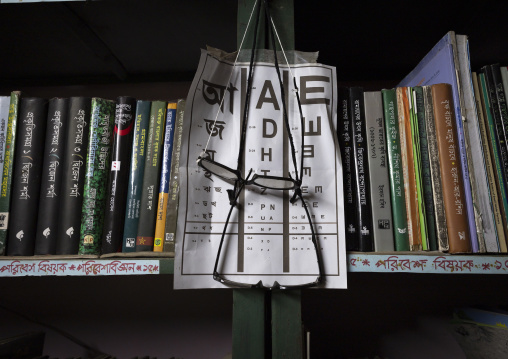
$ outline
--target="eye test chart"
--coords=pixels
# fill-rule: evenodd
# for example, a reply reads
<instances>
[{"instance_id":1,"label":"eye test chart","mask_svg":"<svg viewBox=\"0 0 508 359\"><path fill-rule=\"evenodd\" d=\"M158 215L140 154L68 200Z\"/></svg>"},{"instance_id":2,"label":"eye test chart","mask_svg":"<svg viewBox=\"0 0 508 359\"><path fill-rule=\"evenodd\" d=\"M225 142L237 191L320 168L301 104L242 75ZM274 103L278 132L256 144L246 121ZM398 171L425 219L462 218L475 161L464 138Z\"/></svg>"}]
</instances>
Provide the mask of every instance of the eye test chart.
<instances>
[{"instance_id":1,"label":"eye test chart","mask_svg":"<svg viewBox=\"0 0 508 359\"><path fill-rule=\"evenodd\" d=\"M271 287L276 280L280 285L300 285L316 281L319 272L318 257L312 240L311 223L314 227L318 249L321 253L323 273L323 288L346 288L347 282L342 176L342 167L336 133L336 73L334 67L313 63L298 64L288 67L284 57L278 58L285 99L281 97L280 83L274 63L256 61L253 72L250 99L246 101L249 78L249 63L226 60L207 50L202 50L200 62L186 101L180 163L180 189L176 240L174 289L201 288L229 288L233 287L214 280L212 275L223 231L225 235L216 270L225 279L239 283L255 284L261 281L264 286ZM231 207L227 192L234 189L234 182L224 180L198 166L197 160L200 155L236 171L241 145L242 118L247 107L246 132L240 171L241 179L252 178L253 174L279 177L302 178L301 191L310 214L310 222L300 199L291 203L295 190L268 189L252 184L245 185L232 211L228 225L224 227ZM298 88L302 113L301 117L296 95L295 82ZM285 103L288 115L288 125L284 122L283 111Z\"/></svg>"}]
</instances>

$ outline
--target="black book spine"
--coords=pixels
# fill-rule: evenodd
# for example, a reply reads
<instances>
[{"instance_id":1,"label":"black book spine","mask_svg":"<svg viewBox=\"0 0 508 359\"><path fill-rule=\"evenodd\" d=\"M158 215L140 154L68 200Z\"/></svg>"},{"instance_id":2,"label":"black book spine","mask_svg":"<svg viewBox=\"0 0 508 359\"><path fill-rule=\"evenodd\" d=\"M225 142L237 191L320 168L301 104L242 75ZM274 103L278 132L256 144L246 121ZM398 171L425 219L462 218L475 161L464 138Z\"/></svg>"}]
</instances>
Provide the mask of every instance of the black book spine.
<instances>
[{"instance_id":1,"label":"black book spine","mask_svg":"<svg viewBox=\"0 0 508 359\"><path fill-rule=\"evenodd\" d=\"M356 190L353 167L353 157L352 140L351 136L352 132L351 126L352 126L350 107L349 88L345 87L338 87L338 100L339 108L337 133L341 152L343 172L344 202L346 237L346 250L351 251L358 251L359 249L357 221L356 214L357 216Z\"/></svg>"},{"instance_id":2,"label":"black book spine","mask_svg":"<svg viewBox=\"0 0 508 359\"><path fill-rule=\"evenodd\" d=\"M492 66L488 65L483 68L486 83L491 107L490 106L495 125L495 131L502 170L502 178L505 188L508 184L508 149L506 140L507 138L508 123L504 125L503 120L501 115L497 92L494 77Z\"/></svg>"},{"instance_id":3,"label":"black book spine","mask_svg":"<svg viewBox=\"0 0 508 359\"><path fill-rule=\"evenodd\" d=\"M34 254L36 231L36 222L39 200L46 126L48 110L48 100L40 98L22 98L20 103L19 122L19 127L16 141L18 145L15 150L15 155L13 167L13 181L10 217L7 244L7 255L12 256L30 256Z\"/></svg>"},{"instance_id":4,"label":"black book spine","mask_svg":"<svg viewBox=\"0 0 508 359\"><path fill-rule=\"evenodd\" d=\"M357 215L357 226L358 250L364 252L373 251L373 238L369 173L367 140L366 133L365 112L364 103L363 88L359 87L350 87L350 109L352 124L351 128L353 149L353 167L356 189L355 193L357 205L356 211Z\"/></svg>"},{"instance_id":5,"label":"black book spine","mask_svg":"<svg viewBox=\"0 0 508 359\"><path fill-rule=\"evenodd\" d=\"M113 134L112 154L112 158L107 190L106 207L102 240L102 254L121 252L123 240L123 232L125 217L129 168L135 120L136 101L133 97L123 97L117 98L115 110L115 122Z\"/></svg>"},{"instance_id":6,"label":"black book spine","mask_svg":"<svg viewBox=\"0 0 508 359\"><path fill-rule=\"evenodd\" d=\"M66 98L54 98L49 101L45 145L42 172L37 227L35 241L35 255L56 254L56 245L57 229L59 218L59 204L61 185L62 163L64 148L64 137L68 120L68 110L69 100Z\"/></svg>"},{"instance_id":7,"label":"black book spine","mask_svg":"<svg viewBox=\"0 0 508 359\"><path fill-rule=\"evenodd\" d=\"M64 138L64 149L62 171L62 182L60 200L60 210L56 250L56 254L77 254L78 252L84 184L86 160L86 154L88 146L89 128L91 113L91 98L85 97L73 97L69 99L69 113L67 129Z\"/></svg>"}]
</instances>

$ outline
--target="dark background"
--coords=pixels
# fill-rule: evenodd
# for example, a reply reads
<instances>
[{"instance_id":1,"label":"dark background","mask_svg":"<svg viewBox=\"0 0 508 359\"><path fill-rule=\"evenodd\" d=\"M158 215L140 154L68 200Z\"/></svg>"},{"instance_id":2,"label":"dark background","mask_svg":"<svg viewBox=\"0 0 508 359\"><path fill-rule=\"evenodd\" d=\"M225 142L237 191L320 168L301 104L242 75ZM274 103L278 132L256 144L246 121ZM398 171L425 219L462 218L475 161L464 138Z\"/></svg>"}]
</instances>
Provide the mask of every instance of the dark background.
<instances>
[{"instance_id":1,"label":"dark background","mask_svg":"<svg viewBox=\"0 0 508 359\"><path fill-rule=\"evenodd\" d=\"M15 4L2 4L0 14L1 39L0 76L3 92L24 86L59 85L74 85L98 83L165 82L191 82L198 63L200 50L208 45L230 52L236 50L236 29L238 4L247 0L201 0L185 1L163 0L105 0L101 1L55 2ZM506 42L508 3L500 1L406 1L400 0L384 2L346 1L312 1L294 0L295 29L295 48L302 51L319 51L319 63L336 66L338 82L361 83L368 87L393 86L415 67L418 62L447 31L468 35L470 40L472 70L477 70L484 65L494 63L508 64L508 47Z\"/></svg>"}]
</instances>

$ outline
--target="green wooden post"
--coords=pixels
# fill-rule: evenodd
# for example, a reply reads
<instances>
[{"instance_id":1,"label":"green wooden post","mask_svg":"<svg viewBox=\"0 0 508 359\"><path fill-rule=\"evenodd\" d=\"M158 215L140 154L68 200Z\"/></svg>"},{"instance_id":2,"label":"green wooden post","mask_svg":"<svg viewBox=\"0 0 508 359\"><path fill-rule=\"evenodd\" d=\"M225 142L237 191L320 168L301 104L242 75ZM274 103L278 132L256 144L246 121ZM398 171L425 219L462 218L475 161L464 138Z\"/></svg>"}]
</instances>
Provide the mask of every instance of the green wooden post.
<instances>
[{"instance_id":1,"label":"green wooden post","mask_svg":"<svg viewBox=\"0 0 508 359\"><path fill-rule=\"evenodd\" d=\"M294 29L294 9L293 0L269 0L270 9L275 25L285 51L286 50L295 50ZM237 47L239 47L254 6L256 0L239 0L238 5L237 38ZM257 43L257 48L269 48L266 36L266 26L264 16L260 19ZM256 12L254 11L249 28L244 41L242 48L250 49L252 46L254 33L253 32Z\"/></svg>"},{"instance_id":2,"label":"green wooden post","mask_svg":"<svg viewBox=\"0 0 508 359\"><path fill-rule=\"evenodd\" d=\"M277 358L298 359L303 358L303 333L301 317L301 290L268 292L261 290L254 290L234 289L233 294L233 359L246 359ZM293 0L269 0L271 13L284 50L294 50L295 46L294 35L294 9ZM237 38L237 47L240 46L255 0L239 0L238 5ZM268 48L266 36L266 24L262 16L259 26L257 48ZM255 18L253 17L242 47L248 49L252 48L254 23ZM266 313L271 313L271 320L266 318ZM271 301L266 300L271 297Z\"/></svg>"},{"instance_id":3,"label":"green wooden post","mask_svg":"<svg viewBox=\"0 0 508 359\"><path fill-rule=\"evenodd\" d=\"M291 290L289 291L276 291L272 293L271 302L272 332L272 359L304 359L304 349L303 326L301 312L301 290Z\"/></svg>"},{"instance_id":4,"label":"green wooden post","mask_svg":"<svg viewBox=\"0 0 508 359\"><path fill-rule=\"evenodd\" d=\"M265 301L266 291L258 289L233 289L233 338L232 359L262 359L266 358L266 354L267 338L268 334L266 328L266 312Z\"/></svg>"}]
</instances>

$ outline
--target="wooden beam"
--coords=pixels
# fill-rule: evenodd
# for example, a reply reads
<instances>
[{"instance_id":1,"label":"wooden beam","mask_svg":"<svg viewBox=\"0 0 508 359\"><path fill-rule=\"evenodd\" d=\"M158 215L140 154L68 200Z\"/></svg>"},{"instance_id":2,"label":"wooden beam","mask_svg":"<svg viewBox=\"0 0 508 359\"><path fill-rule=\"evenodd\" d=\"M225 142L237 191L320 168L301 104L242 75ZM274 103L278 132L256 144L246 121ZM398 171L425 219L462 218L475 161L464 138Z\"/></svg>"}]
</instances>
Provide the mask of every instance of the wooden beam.
<instances>
[{"instance_id":1,"label":"wooden beam","mask_svg":"<svg viewBox=\"0 0 508 359\"><path fill-rule=\"evenodd\" d=\"M273 291L271 298L272 334L272 359L304 359L304 348L303 327L301 311L301 290L285 290L283 291Z\"/></svg>"},{"instance_id":2,"label":"wooden beam","mask_svg":"<svg viewBox=\"0 0 508 359\"><path fill-rule=\"evenodd\" d=\"M266 297L267 291L259 289L233 289L233 340L232 357L246 359L262 359L267 358L266 351L266 346L270 344L269 329L266 328Z\"/></svg>"}]
</instances>

